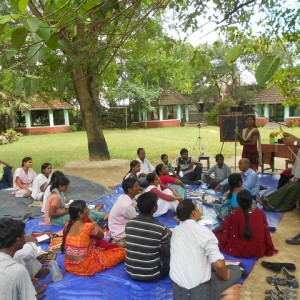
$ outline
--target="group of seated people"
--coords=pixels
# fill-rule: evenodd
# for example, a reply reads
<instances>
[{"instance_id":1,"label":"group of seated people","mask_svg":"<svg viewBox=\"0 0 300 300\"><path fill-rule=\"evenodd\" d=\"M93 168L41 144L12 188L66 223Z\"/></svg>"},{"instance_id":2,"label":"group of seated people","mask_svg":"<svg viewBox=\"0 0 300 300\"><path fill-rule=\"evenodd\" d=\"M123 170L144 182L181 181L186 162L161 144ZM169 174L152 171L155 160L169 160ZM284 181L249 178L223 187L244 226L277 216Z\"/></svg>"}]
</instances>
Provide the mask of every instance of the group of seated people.
<instances>
[{"instance_id":1,"label":"group of seated people","mask_svg":"<svg viewBox=\"0 0 300 300\"><path fill-rule=\"evenodd\" d=\"M242 158L239 162L240 173L231 173L230 168L226 165L222 154L215 155L216 163L206 174L202 174L202 166L198 161L188 156L188 149L182 149L174 169L169 162L166 153L161 156L162 163L154 168L146 158L146 152L141 147L137 151L138 158L130 163L130 170L124 177L122 184L124 194L119 196L109 213L101 211L103 203L98 204L94 209L89 209L85 201L76 200L66 207L65 193L70 183L69 179L60 171L52 172L51 163L43 163L39 176L32 169L32 160L29 156L23 159L21 168L16 169L13 178L13 194L18 197L30 197L43 202L41 211L45 213L45 223L55 225L65 225L61 250L65 254L64 261L65 270L76 275L89 276L114 266L125 261L125 269L131 279L144 281L156 281L170 273L175 299L189 299L201 294L206 299L216 299L228 288L240 280L243 271L237 266L226 266L224 258L220 251L236 257L254 257L271 256L277 252L272 243L267 222L262 212L255 207L255 199L259 191L259 182L256 172L252 170L248 159ZM186 184L198 185L205 181L209 187L218 191L222 188L229 191L224 202L214 204L217 215L225 222L212 231L197 222L203 217L196 202L186 198ZM173 231L154 218L164 214L169 210L174 211L180 223ZM23 244L17 241L24 235L21 231L14 244L7 245L0 239L0 272L1 270L1 253L12 246L15 251L22 249ZM109 242L103 240L104 234L99 222L107 219L111 238Z\"/></svg>"}]
</instances>

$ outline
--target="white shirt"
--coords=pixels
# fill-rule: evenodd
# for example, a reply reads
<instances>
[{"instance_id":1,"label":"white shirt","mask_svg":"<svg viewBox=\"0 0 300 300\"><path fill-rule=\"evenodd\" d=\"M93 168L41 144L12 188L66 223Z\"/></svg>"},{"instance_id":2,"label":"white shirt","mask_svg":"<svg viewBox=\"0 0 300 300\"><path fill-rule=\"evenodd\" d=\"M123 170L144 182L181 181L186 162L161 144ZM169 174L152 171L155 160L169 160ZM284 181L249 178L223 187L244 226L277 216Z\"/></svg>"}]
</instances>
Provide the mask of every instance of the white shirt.
<instances>
[{"instance_id":1,"label":"white shirt","mask_svg":"<svg viewBox=\"0 0 300 300\"><path fill-rule=\"evenodd\" d=\"M10 256L4 253L0 253L0 300L36 300L36 292L34 288L29 274L25 267L17 262Z\"/></svg>"},{"instance_id":2,"label":"white shirt","mask_svg":"<svg viewBox=\"0 0 300 300\"><path fill-rule=\"evenodd\" d=\"M15 252L13 259L24 266L27 270L29 272L30 276L32 276L36 275L39 270L41 269L42 265L36 258L36 257L38 253L38 248L36 244L32 242L28 242L24 244L23 248Z\"/></svg>"},{"instance_id":3,"label":"white shirt","mask_svg":"<svg viewBox=\"0 0 300 300\"><path fill-rule=\"evenodd\" d=\"M218 240L211 230L191 219L190 219L183 222L173 230L171 241L171 250L170 273L171 279L181 287L188 289L191 289L211 279L211 264L225 257L220 252L218 245Z\"/></svg>"},{"instance_id":4,"label":"white shirt","mask_svg":"<svg viewBox=\"0 0 300 300\"><path fill-rule=\"evenodd\" d=\"M140 172L137 173L137 175L140 175L142 173L148 174L154 171L155 169L151 163L150 162L150 161L145 158L144 161L143 161L138 158L136 160L140 162L141 167Z\"/></svg>"},{"instance_id":5,"label":"white shirt","mask_svg":"<svg viewBox=\"0 0 300 300\"><path fill-rule=\"evenodd\" d=\"M128 196L129 195L123 194L125 195L120 195L110 211L108 221L108 225L112 238L119 239L125 238L126 237L125 228L126 225L128 220L133 218L137 216L137 213L135 207L135 201Z\"/></svg>"},{"instance_id":6,"label":"white shirt","mask_svg":"<svg viewBox=\"0 0 300 300\"><path fill-rule=\"evenodd\" d=\"M38 174L34 179L32 185L32 193L31 197L35 200L43 200L38 198L41 197L43 193L40 189L42 185L48 185L50 181L51 177L50 175L48 178L43 174Z\"/></svg>"},{"instance_id":7,"label":"white shirt","mask_svg":"<svg viewBox=\"0 0 300 300\"><path fill-rule=\"evenodd\" d=\"M49 185L46 189L43 195L43 201L42 205L41 212L45 213L46 205L48 197L51 195L51 191L50 190L51 186Z\"/></svg>"}]
</instances>

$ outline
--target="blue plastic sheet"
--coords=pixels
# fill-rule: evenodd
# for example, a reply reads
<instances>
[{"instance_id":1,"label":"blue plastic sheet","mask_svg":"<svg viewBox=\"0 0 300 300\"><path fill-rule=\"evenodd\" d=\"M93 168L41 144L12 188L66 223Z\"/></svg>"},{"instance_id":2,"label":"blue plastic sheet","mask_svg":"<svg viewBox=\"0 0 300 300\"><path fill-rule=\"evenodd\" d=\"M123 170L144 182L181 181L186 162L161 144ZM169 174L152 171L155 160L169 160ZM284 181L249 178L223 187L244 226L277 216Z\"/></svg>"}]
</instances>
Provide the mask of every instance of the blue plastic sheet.
<instances>
[{"instance_id":1,"label":"blue plastic sheet","mask_svg":"<svg viewBox=\"0 0 300 300\"><path fill-rule=\"evenodd\" d=\"M55 283L51 283L46 287L44 299L51 300L58 299L69 300L74 299L83 300L102 299L109 300L144 299L169 300L173 299L173 295L170 277L168 276L158 282L152 283L148 283L131 280L126 273L124 263L113 268L94 275L86 277L78 276L65 272L63 265L63 255L58 252L57 259L58 263L64 276L63 280ZM26 233L28 234L34 231L41 232L49 231L56 232L62 229L62 226L58 226L38 225L38 223L44 219L31 219L26 224ZM115 189L115 193L92 202L91 203L95 204L101 201L104 202L104 210L109 211L119 196L123 191L119 184ZM242 265L246 271L246 275L250 273L257 259L255 258L245 259L232 257L228 255L224 255L226 259L242 261ZM170 212L156 219L165 224L170 228L174 228L178 223L174 220L175 213ZM282 213L265 212L270 226L277 227L282 217ZM264 185L271 189L277 185L278 178L271 175L262 175L260 179ZM208 206L204 206L204 213L214 215L213 209ZM196 190L199 186L189 186L190 191ZM40 282L50 281L50 274ZM42 243L41 247L45 250L49 245ZM245 278L239 282L241 283L244 281Z\"/></svg>"}]
</instances>

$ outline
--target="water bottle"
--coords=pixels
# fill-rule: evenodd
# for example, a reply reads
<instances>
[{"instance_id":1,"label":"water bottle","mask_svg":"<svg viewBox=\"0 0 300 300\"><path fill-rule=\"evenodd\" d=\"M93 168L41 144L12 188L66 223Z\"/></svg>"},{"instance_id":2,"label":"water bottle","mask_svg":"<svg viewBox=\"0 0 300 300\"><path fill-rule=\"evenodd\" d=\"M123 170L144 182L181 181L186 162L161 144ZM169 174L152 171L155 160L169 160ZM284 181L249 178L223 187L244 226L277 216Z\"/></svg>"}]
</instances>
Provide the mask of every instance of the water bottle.
<instances>
[{"instance_id":1,"label":"water bottle","mask_svg":"<svg viewBox=\"0 0 300 300\"><path fill-rule=\"evenodd\" d=\"M51 260L53 261L50 261L49 265L49 269L52 279L53 282L59 281L59 280L63 279L63 276L60 270L56 260Z\"/></svg>"}]
</instances>

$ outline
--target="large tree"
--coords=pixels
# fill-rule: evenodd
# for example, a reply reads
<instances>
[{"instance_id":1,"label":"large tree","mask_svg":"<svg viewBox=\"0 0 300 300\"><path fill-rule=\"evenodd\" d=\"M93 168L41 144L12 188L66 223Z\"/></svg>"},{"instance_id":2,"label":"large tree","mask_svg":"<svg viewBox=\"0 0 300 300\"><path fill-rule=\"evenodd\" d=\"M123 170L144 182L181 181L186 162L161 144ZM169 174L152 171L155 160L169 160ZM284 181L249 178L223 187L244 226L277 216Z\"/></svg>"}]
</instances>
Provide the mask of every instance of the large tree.
<instances>
[{"instance_id":1,"label":"large tree","mask_svg":"<svg viewBox=\"0 0 300 300\"><path fill-rule=\"evenodd\" d=\"M0 17L0 26L2 58L1 63L3 68L18 68L20 79L17 85L17 90L21 91L23 87L29 95L36 92L41 79L49 77L57 80L62 87L72 81L82 114L83 122L87 135L90 160L103 160L111 158L106 143L101 126L101 106L99 100L98 80L111 62L124 42L141 29L144 23L154 18L154 15L164 9L169 2L164 0L149 1L85 0L57 0L53 1L43 0L13 0L1 2L2 11L11 12ZM38 68L45 70L36 72Z\"/></svg>"},{"instance_id":2,"label":"large tree","mask_svg":"<svg viewBox=\"0 0 300 300\"><path fill-rule=\"evenodd\" d=\"M282 40L287 39L292 42L298 39L299 12L286 5L283 10L284 2L280 0L266 0L258 2L251 0L246 1L232 0L225 1L193 0L125 0L3 0L0 4L2 15L0 19L0 34L1 64L2 68L13 68L17 71L19 79L16 85L16 93L21 92L24 88L28 95L36 93L41 85L43 90L64 95L64 87L73 84L74 93L79 103L88 139L89 158L92 160L109 159L109 153L101 127L101 106L99 100L99 83L105 71L113 62L118 63L116 56L123 44L133 36L141 31L144 25L151 21L170 4L178 14L181 28L186 29L193 28L199 28L198 19L208 14L211 5L215 5L214 14L211 15L210 22L215 22L217 26L236 24L247 29L251 28L250 18L259 11L263 16L261 25L268 29L267 33L271 35L275 33ZM278 58L276 55L272 62L272 66L278 66ZM232 57L237 58L236 52Z\"/></svg>"}]
</instances>

